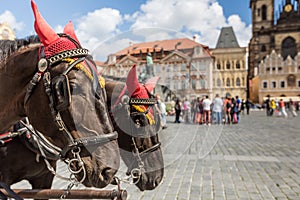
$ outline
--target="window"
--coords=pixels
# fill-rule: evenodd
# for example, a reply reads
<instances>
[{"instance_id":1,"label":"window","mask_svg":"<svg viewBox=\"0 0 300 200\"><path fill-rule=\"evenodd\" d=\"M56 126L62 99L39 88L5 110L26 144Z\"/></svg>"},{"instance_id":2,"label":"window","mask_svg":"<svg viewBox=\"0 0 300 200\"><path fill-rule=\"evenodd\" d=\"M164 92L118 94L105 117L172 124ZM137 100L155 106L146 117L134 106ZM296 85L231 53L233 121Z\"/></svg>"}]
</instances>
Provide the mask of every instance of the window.
<instances>
[{"instance_id":1,"label":"window","mask_svg":"<svg viewBox=\"0 0 300 200\"><path fill-rule=\"evenodd\" d=\"M181 71L186 71L186 65L187 64L183 63L181 65Z\"/></svg>"},{"instance_id":2,"label":"window","mask_svg":"<svg viewBox=\"0 0 300 200\"><path fill-rule=\"evenodd\" d=\"M267 7L268 6L264 5L262 7L262 20L267 20Z\"/></svg>"},{"instance_id":3,"label":"window","mask_svg":"<svg viewBox=\"0 0 300 200\"><path fill-rule=\"evenodd\" d=\"M266 52L266 47L267 46L263 45L261 47L261 52Z\"/></svg>"},{"instance_id":4,"label":"window","mask_svg":"<svg viewBox=\"0 0 300 200\"><path fill-rule=\"evenodd\" d=\"M196 79L192 79L192 89L197 89L196 86Z\"/></svg>"},{"instance_id":5,"label":"window","mask_svg":"<svg viewBox=\"0 0 300 200\"><path fill-rule=\"evenodd\" d=\"M285 88L285 81L281 81L280 83L280 87L283 88Z\"/></svg>"},{"instance_id":6,"label":"window","mask_svg":"<svg viewBox=\"0 0 300 200\"><path fill-rule=\"evenodd\" d=\"M268 84L267 81L263 81L263 88L268 88Z\"/></svg>"},{"instance_id":7,"label":"window","mask_svg":"<svg viewBox=\"0 0 300 200\"><path fill-rule=\"evenodd\" d=\"M218 62L216 67L219 71L221 68L221 64L219 63Z\"/></svg>"},{"instance_id":8,"label":"window","mask_svg":"<svg viewBox=\"0 0 300 200\"><path fill-rule=\"evenodd\" d=\"M205 89L205 80L203 79L200 80L200 85L201 89Z\"/></svg>"},{"instance_id":9,"label":"window","mask_svg":"<svg viewBox=\"0 0 300 200\"><path fill-rule=\"evenodd\" d=\"M241 68L240 63L238 60L236 64L236 69L240 69Z\"/></svg>"},{"instance_id":10,"label":"window","mask_svg":"<svg viewBox=\"0 0 300 200\"><path fill-rule=\"evenodd\" d=\"M217 87L221 87L221 81L219 77L217 80L216 86L217 84ZM300 81L299 80L299 82L300 82Z\"/></svg>"},{"instance_id":11,"label":"window","mask_svg":"<svg viewBox=\"0 0 300 200\"><path fill-rule=\"evenodd\" d=\"M178 81L174 81L174 90L178 90Z\"/></svg>"},{"instance_id":12,"label":"window","mask_svg":"<svg viewBox=\"0 0 300 200\"><path fill-rule=\"evenodd\" d=\"M271 84L272 88L276 88L277 87L276 82L277 81L272 81Z\"/></svg>"},{"instance_id":13,"label":"window","mask_svg":"<svg viewBox=\"0 0 300 200\"><path fill-rule=\"evenodd\" d=\"M236 80L236 86L241 86L241 82L239 76Z\"/></svg>"},{"instance_id":14,"label":"window","mask_svg":"<svg viewBox=\"0 0 300 200\"><path fill-rule=\"evenodd\" d=\"M298 80L298 87L300 87L300 80Z\"/></svg>"},{"instance_id":15,"label":"window","mask_svg":"<svg viewBox=\"0 0 300 200\"><path fill-rule=\"evenodd\" d=\"M186 83L185 79L183 80L181 80L181 89L184 90L186 89Z\"/></svg>"},{"instance_id":16,"label":"window","mask_svg":"<svg viewBox=\"0 0 300 200\"><path fill-rule=\"evenodd\" d=\"M284 39L281 45L282 57L285 59L290 55L294 60L294 58L297 54L297 43L295 39L291 37L288 37Z\"/></svg>"},{"instance_id":17,"label":"window","mask_svg":"<svg viewBox=\"0 0 300 200\"><path fill-rule=\"evenodd\" d=\"M228 77L226 80L226 86L229 87L230 87L230 79Z\"/></svg>"},{"instance_id":18,"label":"window","mask_svg":"<svg viewBox=\"0 0 300 200\"><path fill-rule=\"evenodd\" d=\"M230 69L230 62L228 60L226 64L226 69Z\"/></svg>"},{"instance_id":19,"label":"window","mask_svg":"<svg viewBox=\"0 0 300 200\"><path fill-rule=\"evenodd\" d=\"M199 70L204 71L206 70L205 62L200 62L199 65Z\"/></svg>"}]
</instances>

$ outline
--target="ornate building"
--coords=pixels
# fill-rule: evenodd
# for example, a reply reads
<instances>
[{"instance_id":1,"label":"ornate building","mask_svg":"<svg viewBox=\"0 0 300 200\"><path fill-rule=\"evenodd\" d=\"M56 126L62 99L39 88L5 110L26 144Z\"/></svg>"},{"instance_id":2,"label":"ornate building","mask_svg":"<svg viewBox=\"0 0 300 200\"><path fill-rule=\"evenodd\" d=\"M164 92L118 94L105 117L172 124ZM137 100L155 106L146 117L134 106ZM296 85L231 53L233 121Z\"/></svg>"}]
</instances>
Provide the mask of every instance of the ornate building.
<instances>
[{"instance_id":1,"label":"ornate building","mask_svg":"<svg viewBox=\"0 0 300 200\"><path fill-rule=\"evenodd\" d=\"M15 34L12 29L11 29L7 23L0 23L0 40L15 40Z\"/></svg>"},{"instance_id":2,"label":"ornate building","mask_svg":"<svg viewBox=\"0 0 300 200\"><path fill-rule=\"evenodd\" d=\"M232 27L223 27L221 30L216 47L215 49L211 49L213 55L215 59L213 71L213 89L214 97L217 93L224 97L229 95L234 97L238 95L241 99L245 99L247 96L247 57L248 52L246 47L240 47L239 45Z\"/></svg>"},{"instance_id":3,"label":"ornate building","mask_svg":"<svg viewBox=\"0 0 300 200\"><path fill-rule=\"evenodd\" d=\"M123 78L125 78L129 70L133 64L137 64L140 77L146 72L147 60L146 62L147 55L152 57L152 65L155 76L160 76L159 84L163 85L178 96L182 98L185 97L194 98L200 96L208 95L212 98L212 77L213 59L208 47L187 38L182 38L180 39L175 39L141 43L135 44L131 44L126 48L118 52L108 56L108 60L104 63L105 67L105 75Z\"/></svg>"},{"instance_id":4,"label":"ornate building","mask_svg":"<svg viewBox=\"0 0 300 200\"><path fill-rule=\"evenodd\" d=\"M277 54L274 49L271 54L266 56L266 58L259 64L259 68L258 75L253 79L257 86L257 90L256 88L258 98L258 102L262 103L266 98L270 97L278 100L282 99L285 101L289 101L289 99L293 99L295 101L300 101L300 51L293 59L290 55L285 59L279 54Z\"/></svg>"},{"instance_id":5,"label":"ornate building","mask_svg":"<svg viewBox=\"0 0 300 200\"><path fill-rule=\"evenodd\" d=\"M257 102L261 101L258 96L258 91L255 91L255 88L258 88L252 80L255 76L255 68L258 72L262 72L259 68L261 63L267 56L271 54L273 50L281 56L284 62L289 56L293 59L295 59L295 57L300 50L300 5L299 0L291 1L292 0L287 0L281 5L278 13L275 13L274 4L274 0L250 0L250 7L252 11L252 37L249 44L249 71L248 76L249 82L249 95L252 101ZM280 66L284 68L289 66ZM268 75L273 76L273 73ZM272 66L273 68L278 66Z\"/></svg>"}]
</instances>

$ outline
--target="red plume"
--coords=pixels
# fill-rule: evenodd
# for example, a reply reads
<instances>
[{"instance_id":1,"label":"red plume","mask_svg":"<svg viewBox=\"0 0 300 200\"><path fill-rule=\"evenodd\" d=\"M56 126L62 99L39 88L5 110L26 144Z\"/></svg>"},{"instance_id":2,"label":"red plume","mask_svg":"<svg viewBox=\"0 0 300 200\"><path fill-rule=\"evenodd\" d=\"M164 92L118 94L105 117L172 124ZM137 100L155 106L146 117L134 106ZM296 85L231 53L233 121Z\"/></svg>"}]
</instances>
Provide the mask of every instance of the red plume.
<instances>
[{"instance_id":1,"label":"red plume","mask_svg":"<svg viewBox=\"0 0 300 200\"><path fill-rule=\"evenodd\" d=\"M59 39L59 37L52 29L39 12L37 7L34 1L32 0L31 1L31 5L34 15L35 19L34 26L36 32L40 39L40 41L45 45L43 46L47 46L53 42Z\"/></svg>"},{"instance_id":2,"label":"red plume","mask_svg":"<svg viewBox=\"0 0 300 200\"><path fill-rule=\"evenodd\" d=\"M160 78L161 77L153 77L149 79L148 79L145 84L145 86L149 92L152 92Z\"/></svg>"},{"instance_id":3,"label":"red plume","mask_svg":"<svg viewBox=\"0 0 300 200\"><path fill-rule=\"evenodd\" d=\"M72 38L78 42L79 45L80 43L75 33L74 28L72 21L67 22L69 23L64 27L63 33L67 34Z\"/></svg>"},{"instance_id":4,"label":"red plume","mask_svg":"<svg viewBox=\"0 0 300 200\"><path fill-rule=\"evenodd\" d=\"M140 91L140 83L138 81L136 73L136 65L133 65L133 66L129 72L126 80L126 84L129 92L129 96L136 96Z\"/></svg>"}]
</instances>

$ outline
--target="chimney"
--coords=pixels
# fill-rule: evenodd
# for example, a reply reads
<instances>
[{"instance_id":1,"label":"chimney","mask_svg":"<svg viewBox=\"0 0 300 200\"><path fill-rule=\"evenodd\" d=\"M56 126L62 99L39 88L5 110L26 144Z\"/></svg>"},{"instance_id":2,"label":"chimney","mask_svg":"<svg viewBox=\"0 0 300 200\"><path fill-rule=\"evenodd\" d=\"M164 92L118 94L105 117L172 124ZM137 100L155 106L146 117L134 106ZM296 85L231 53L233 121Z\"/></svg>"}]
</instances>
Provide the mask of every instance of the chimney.
<instances>
[{"instance_id":1,"label":"chimney","mask_svg":"<svg viewBox=\"0 0 300 200\"><path fill-rule=\"evenodd\" d=\"M196 35L193 36L193 41L196 41Z\"/></svg>"}]
</instances>

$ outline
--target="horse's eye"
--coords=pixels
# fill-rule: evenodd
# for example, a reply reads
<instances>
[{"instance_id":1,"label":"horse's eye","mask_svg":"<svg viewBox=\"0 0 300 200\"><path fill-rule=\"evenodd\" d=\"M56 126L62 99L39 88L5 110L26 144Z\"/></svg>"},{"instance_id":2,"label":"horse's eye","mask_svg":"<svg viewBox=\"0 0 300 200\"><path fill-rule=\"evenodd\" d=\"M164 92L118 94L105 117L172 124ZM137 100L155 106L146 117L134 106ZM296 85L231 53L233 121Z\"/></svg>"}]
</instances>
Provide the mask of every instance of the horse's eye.
<instances>
[{"instance_id":1,"label":"horse's eye","mask_svg":"<svg viewBox=\"0 0 300 200\"><path fill-rule=\"evenodd\" d=\"M71 94L74 94L72 95L76 94L80 94L81 92L81 87L77 84L73 82L70 82L70 90Z\"/></svg>"}]
</instances>

